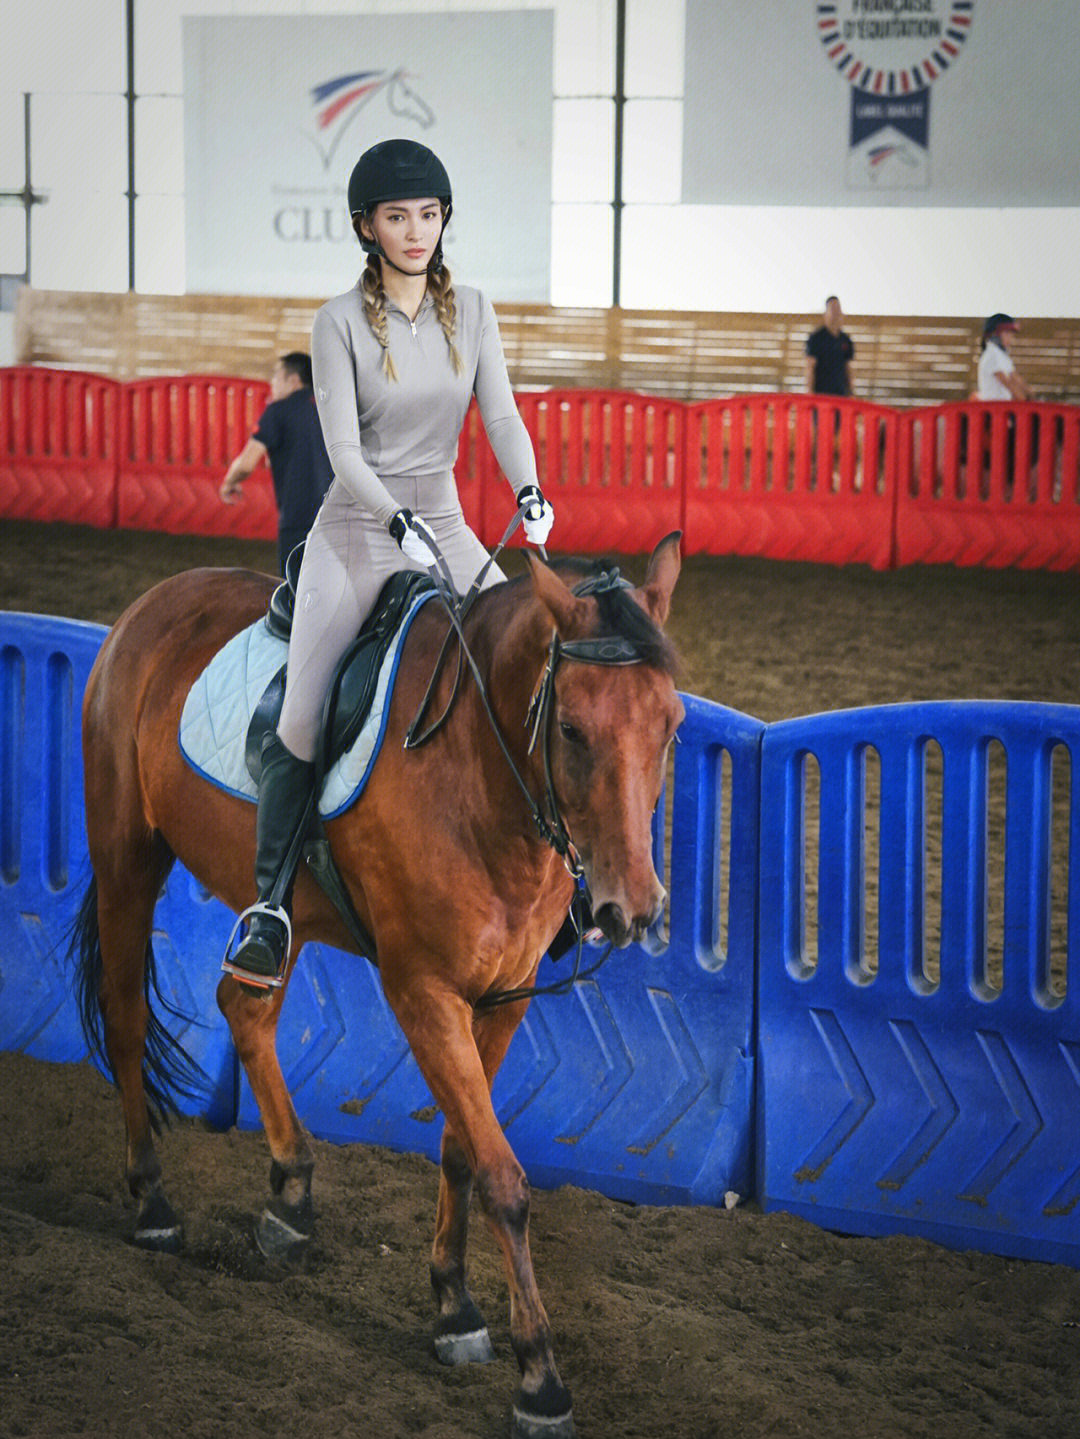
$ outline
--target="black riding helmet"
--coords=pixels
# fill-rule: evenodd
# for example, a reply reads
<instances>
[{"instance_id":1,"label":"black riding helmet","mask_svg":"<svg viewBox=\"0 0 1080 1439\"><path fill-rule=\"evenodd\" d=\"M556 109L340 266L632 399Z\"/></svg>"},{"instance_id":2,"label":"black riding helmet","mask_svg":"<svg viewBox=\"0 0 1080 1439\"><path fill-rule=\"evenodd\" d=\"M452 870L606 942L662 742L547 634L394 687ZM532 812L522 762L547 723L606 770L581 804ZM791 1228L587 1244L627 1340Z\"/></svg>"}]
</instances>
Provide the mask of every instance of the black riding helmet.
<instances>
[{"instance_id":1,"label":"black riding helmet","mask_svg":"<svg viewBox=\"0 0 1080 1439\"><path fill-rule=\"evenodd\" d=\"M452 212L452 191L447 171L436 155L424 145L408 139L392 139L375 144L363 153L353 169L348 186L348 201L351 217L367 216L380 202L434 197L440 201L444 212L443 220L444 230ZM382 256L381 246L359 234L360 242L365 254ZM441 241L432 258L437 266L442 260Z\"/></svg>"}]
</instances>

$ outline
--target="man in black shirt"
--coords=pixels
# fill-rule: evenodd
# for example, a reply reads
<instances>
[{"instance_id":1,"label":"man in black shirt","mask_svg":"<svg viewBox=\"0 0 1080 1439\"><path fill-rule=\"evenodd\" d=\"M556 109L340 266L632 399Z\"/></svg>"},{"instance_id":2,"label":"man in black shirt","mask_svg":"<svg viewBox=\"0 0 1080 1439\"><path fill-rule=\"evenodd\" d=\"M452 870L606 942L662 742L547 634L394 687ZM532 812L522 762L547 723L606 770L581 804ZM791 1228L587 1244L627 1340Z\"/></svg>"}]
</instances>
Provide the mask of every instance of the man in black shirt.
<instances>
[{"instance_id":1,"label":"man in black shirt","mask_svg":"<svg viewBox=\"0 0 1080 1439\"><path fill-rule=\"evenodd\" d=\"M845 396L852 394L850 368L854 352L853 342L841 327L843 315L838 298L834 295L826 300L823 324L810 335L806 343L806 388L810 393Z\"/></svg>"},{"instance_id":2,"label":"man in black shirt","mask_svg":"<svg viewBox=\"0 0 1080 1439\"><path fill-rule=\"evenodd\" d=\"M271 377L271 399L246 445L229 466L219 492L224 503L237 503L239 488L265 456L269 459L278 511L278 540L279 570L283 574L289 552L305 538L333 477L314 401L310 356L302 352L291 352L278 359Z\"/></svg>"}]
</instances>

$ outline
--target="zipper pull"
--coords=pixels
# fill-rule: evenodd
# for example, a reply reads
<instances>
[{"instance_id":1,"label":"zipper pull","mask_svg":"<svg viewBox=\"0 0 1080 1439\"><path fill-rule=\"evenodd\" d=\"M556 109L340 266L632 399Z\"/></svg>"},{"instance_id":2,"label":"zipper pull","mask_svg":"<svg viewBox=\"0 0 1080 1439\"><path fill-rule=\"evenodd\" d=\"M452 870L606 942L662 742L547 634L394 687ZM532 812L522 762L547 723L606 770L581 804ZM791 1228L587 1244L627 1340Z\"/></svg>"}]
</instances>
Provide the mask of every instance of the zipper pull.
<instances>
[{"instance_id":1,"label":"zipper pull","mask_svg":"<svg viewBox=\"0 0 1080 1439\"><path fill-rule=\"evenodd\" d=\"M417 333L415 321L411 320L409 321L412 332L414 339L417 335Z\"/></svg>"}]
</instances>

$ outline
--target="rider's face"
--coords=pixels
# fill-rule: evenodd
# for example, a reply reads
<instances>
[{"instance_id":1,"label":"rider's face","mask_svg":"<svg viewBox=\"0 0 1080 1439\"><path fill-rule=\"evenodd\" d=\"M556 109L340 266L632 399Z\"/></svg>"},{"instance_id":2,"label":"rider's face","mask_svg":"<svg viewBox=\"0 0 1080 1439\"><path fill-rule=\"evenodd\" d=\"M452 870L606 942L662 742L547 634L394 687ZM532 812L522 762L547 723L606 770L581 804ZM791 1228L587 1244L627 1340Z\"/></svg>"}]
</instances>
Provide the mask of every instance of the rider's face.
<instances>
[{"instance_id":1,"label":"rider's face","mask_svg":"<svg viewBox=\"0 0 1080 1439\"><path fill-rule=\"evenodd\" d=\"M418 275L424 274L440 239L443 225L442 210L437 198L381 202L365 224L388 258L399 270Z\"/></svg>"}]
</instances>

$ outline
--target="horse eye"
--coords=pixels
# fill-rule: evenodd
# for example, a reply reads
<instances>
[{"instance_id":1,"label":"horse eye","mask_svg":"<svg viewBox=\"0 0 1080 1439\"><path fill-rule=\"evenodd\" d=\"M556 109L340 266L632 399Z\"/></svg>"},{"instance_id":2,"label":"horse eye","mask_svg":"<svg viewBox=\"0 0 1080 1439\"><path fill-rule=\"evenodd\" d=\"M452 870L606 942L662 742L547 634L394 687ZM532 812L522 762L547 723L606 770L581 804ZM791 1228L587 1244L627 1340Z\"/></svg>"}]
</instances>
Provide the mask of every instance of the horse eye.
<instances>
[{"instance_id":1,"label":"horse eye","mask_svg":"<svg viewBox=\"0 0 1080 1439\"><path fill-rule=\"evenodd\" d=\"M560 721L560 730L563 736L569 743L578 744L584 743L584 737L580 731L574 726L568 722L564 721Z\"/></svg>"}]
</instances>

